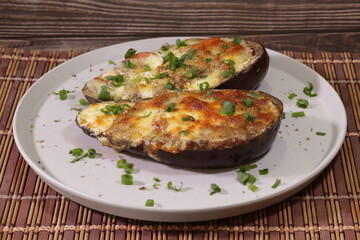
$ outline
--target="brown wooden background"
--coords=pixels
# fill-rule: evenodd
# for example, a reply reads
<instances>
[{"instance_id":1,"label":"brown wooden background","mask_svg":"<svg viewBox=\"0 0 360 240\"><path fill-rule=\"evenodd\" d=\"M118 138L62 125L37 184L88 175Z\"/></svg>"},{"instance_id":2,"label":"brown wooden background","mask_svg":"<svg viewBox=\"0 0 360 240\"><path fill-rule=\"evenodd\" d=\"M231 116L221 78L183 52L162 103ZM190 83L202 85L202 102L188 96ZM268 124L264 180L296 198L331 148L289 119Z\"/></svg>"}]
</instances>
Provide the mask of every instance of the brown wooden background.
<instances>
[{"instance_id":1,"label":"brown wooden background","mask_svg":"<svg viewBox=\"0 0 360 240\"><path fill-rule=\"evenodd\" d=\"M69 50L85 50L131 40L163 36L229 36L240 35L263 42L266 47L276 50L287 50L311 52L315 51L348 52L360 51L360 1L335 1L327 0L323 1L309 0L298 1L262 0L232 1L234 0L216 1L182 0L126 1L104 0L70 0L66 1L52 0L39 1L11 0L0 0L0 47L20 47L26 49Z\"/></svg>"}]
</instances>

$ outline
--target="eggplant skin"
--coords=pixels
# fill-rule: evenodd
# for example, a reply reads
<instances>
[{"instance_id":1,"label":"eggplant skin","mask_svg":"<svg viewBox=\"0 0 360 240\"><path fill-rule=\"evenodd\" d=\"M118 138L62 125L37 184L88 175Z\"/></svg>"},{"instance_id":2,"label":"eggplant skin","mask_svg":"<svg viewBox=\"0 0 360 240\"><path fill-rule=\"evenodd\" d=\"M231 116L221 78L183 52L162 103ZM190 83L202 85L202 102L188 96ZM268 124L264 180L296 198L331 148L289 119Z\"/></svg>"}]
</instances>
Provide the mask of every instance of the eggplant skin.
<instances>
[{"instance_id":1,"label":"eggplant skin","mask_svg":"<svg viewBox=\"0 0 360 240\"><path fill-rule=\"evenodd\" d=\"M260 84L265 77L269 68L270 61L269 56L266 50L262 44L257 42L251 41L247 41L248 45L254 50L255 57L247 67L241 71L236 73L219 86L216 88L221 89L238 89L249 90L256 89Z\"/></svg>"}]
</instances>

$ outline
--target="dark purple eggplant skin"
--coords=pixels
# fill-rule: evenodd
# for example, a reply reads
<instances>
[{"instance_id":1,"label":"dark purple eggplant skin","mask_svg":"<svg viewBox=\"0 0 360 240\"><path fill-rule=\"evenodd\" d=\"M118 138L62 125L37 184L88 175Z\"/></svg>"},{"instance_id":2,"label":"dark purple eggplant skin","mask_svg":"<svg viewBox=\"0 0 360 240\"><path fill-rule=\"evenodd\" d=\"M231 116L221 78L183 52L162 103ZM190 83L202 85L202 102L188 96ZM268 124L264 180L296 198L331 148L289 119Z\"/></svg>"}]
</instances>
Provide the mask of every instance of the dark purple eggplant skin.
<instances>
[{"instance_id":1,"label":"dark purple eggplant skin","mask_svg":"<svg viewBox=\"0 0 360 240\"><path fill-rule=\"evenodd\" d=\"M281 123L283 110L283 105L281 101L274 97L271 98L276 107L280 110L280 114L275 123L271 125L260 135L254 138L242 142L231 148L227 149L202 150L194 151L185 151L175 154L161 150L157 150L158 161L171 165L181 167L195 169L213 169L228 168L250 162L265 154L271 147L276 138ZM128 152L138 155L149 157L146 152L143 151L141 145L137 148L127 149Z\"/></svg>"},{"instance_id":2,"label":"dark purple eggplant skin","mask_svg":"<svg viewBox=\"0 0 360 240\"><path fill-rule=\"evenodd\" d=\"M216 88L221 89L233 89L252 90L257 88L265 77L267 73L269 66L270 61L269 56L266 50L263 45L257 42L251 41L247 41L248 45L253 49L256 57L252 64L251 64L241 71L236 73L228 79L223 83Z\"/></svg>"}]
</instances>

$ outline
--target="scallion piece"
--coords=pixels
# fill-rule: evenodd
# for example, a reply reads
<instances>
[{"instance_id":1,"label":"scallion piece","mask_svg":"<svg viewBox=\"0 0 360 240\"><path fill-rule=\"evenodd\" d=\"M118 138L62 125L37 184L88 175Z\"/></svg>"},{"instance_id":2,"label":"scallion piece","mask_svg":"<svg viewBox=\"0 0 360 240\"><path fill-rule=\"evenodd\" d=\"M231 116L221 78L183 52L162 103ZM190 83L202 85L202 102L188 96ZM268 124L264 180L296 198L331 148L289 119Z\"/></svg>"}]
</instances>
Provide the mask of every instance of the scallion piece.
<instances>
[{"instance_id":1,"label":"scallion piece","mask_svg":"<svg viewBox=\"0 0 360 240\"><path fill-rule=\"evenodd\" d=\"M281 179L276 179L275 183L271 186L273 189L277 188L280 184L281 183Z\"/></svg>"},{"instance_id":2,"label":"scallion piece","mask_svg":"<svg viewBox=\"0 0 360 240\"><path fill-rule=\"evenodd\" d=\"M153 199L148 199L145 204L145 206L149 207L153 207L155 203Z\"/></svg>"},{"instance_id":3,"label":"scallion piece","mask_svg":"<svg viewBox=\"0 0 360 240\"><path fill-rule=\"evenodd\" d=\"M131 68L135 67L135 64L130 60L128 60L124 62L124 66L127 68Z\"/></svg>"},{"instance_id":4,"label":"scallion piece","mask_svg":"<svg viewBox=\"0 0 360 240\"><path fill-rule=\"evenodd\" d=\"M240 43L242 39L241 37L237 36L233 38L233 43L237 44L241 44Z\"/></svg>"},{"instance_id":5,"label":"scallion piece","mask_svg":"<svg viewBox=\"0 0 360 240\"><path fill-rule=\"evenodd\" d=\"M99 94L99 100L107 101L110 100L110 92L107 91L107 88L104 84L101 88L101 92Z\"/></svg>"},{"instance_id":6,"label":"scallion piece","mask_svg":"<svg viewBox=\"0 0 360 240\"><path fill-rule=\"evenodd\" d=\"M255 192L260 188L256 186L255 185L251 183L248 185L248 189L252 191L253 192Z\"/></svg>"},{"instance_id":7,"label":"scallion piece","mask_svg":"<svg viewBox=\"0 0 360 240\"><path fill-rule=\"evenodd\" d=\"M259 172L260 175L267 175L269 173L269 169L267 168L263 169L260 169Z\"/></svg>"},{"instance_id":8,"label":"scallion piece","mask_svg":"<svg viewBox=\"0 0 360 240\"><path fill-rule=\"evenodd\" d=\"M243 98L243 101L246 107L248 108L252 106L253 106L254 102L253 100L249 98L245 98L244 100Z\"/></svg>"},{"instance_id":9,"label":"scallion piece","mask_svg":"<svg viewBox=\"0 0 360 240\"><path fill-rule=\"evenodd\" d=\"M308 107L309 103L309 101L305 99L298 99L296 103L296 104L298 107L306 109Z\"/></svg>"},{"instance_id":10,"label":"scallion piece","mask_svg":"<svg viewBox=\"0 0 360 240\"><path fill-rule=\"evenodd\" d=\"M291 113L291 116L296 118L299 117L305 117L305 112L303 111L299 111L301 112L295 112Z\"/></svg>"},{"instance_id":11,"label":"scallion piece","mask_svg":"<svg viewBox=\"0 0 360 240\"><path fill-rule=\"evenodd\" d=\"M208 89L210 85L209 84L208 82L203 82L199 84L199 89L200 91L204 91Z\"/></svg>"},{"instance_id":12,"label":"scallion piece","mask_svg":"<svg viewBox=\"0 0 360 240\"><path fill-rule=\"evenodd\" d=\"M125 59L133 56L136 52L136 50L132 48L129 48L125 54Z\"/></svg>"},{"instance_id":13,"label":"scallion piece","mask_svg":"<svg viewBox=\"0 0 360 240\"><path fill-rule=\"evenodd\" d=\"M125 185L132 185L133 183L133 176L129 174L122 174L121 177L121 183Z\"/></svg>"},{"instance_id":14,"label":"scallion piece","mask_svg":"<svg viewBox=\"0 0 360 240\"><path fill-rule=\"evenodd\" d=\"M53 92L53 94L58 95L59 95L60 100L66 100L67 98L67 94L71 92L70 91L63 89L63 90L58 91L60 92Z\"/></svg>"},{"instance_id":15,"label":"scallion piece","mask_svg":"<svg viewBox=\"0 0 360 240\"><path fill-rule=\"evenodd\" d=\"M182 121L195 121L195 118L192 116L185 116L187 117L182 117Z\"/></svg>"},{"instance_id":16,"label":"scallion piece","mask_svg":"<svg viewBox=\"0 0 360 240\"><path fill-rule=\"evenodd\" d=\"M220 193L221 192L221 188L216 184L212 183L214 184L211 184L210 186L212 190L212 193L211 191L210 195L214 195L216 193Z\"/></svg>"},{"instance_id":17,"label":"scallion piece","mask_svg":"<svg viewBox=\"0 0 360 240\"><path fill-rule=\"evenodd\" d=\"M178 192L182 190L181 189L183 188L183 184L181 181L181 186L174 186L172 182L173 181L169 181L167 184L168 189L173 190Z\"/></svg>"},{"instance_id":18,"label":"scallion piece","mask_svg":"<svg viewBox=\"0 0 360 240\"><path fill-rule=\"evenodd\" d=\"M182 130L179 132L186 136L190 133L189 132L188 130Z\"/></svg>"},{"instance_id":19,"label":"scallion piece","mask_svg":"<svg viewBox=\"0 0 360 240\"><path fill-rule=\"evenodd\" d=\"M188 45L184 42L186 41L181 41L180 39L177 39L176 42L177 47L187 46Z\"/></svg>"},{"instance_id":20,"label":"scallion piece","mask_svg":"<svg viewBox=\"0 0 360 240\"><path fill-rule=\"evenodd\" d=\"M324 132L316 132L316 135L321 136L325 136L327 134Z\"/></svg>"},{"instance_id":21,"label":"scallion piece","mask_svg":"<svg viewBox=\"0 0 360 240\"><path fill-rule=\"evenodd\" d=\"M79 100L79 104L83 106L87 106L89 104L86 100L82 98L82 99Z\"/></svg>"},{"instance_id":22,"label":"scallion piece","mask_svg":"<svg viewBox=\"0 0 360 240\"><path fill-rule=\"evenodd\" d=\"M224 101L223 101L221 105L222 105L222 108L220 110L220 114L226 114L228 116L232 116L235 112L235 104L232 102L226 100Z\"/></svg>"},{"instance_id":23,"label":"scallion piece","mask_svg":"<svg viewBox=\"0 0 360 240\"><path fill-rule=\"evenodd\" d=\"M256 118L255 116L248 114L250 113L245 112L244 115L245 120L248 122L254 122Z\"/></svg>"},{"instance_id":24,"label":"scallion piece","mask_svg":"<svg viewBox=\"0 0 360 240\"><path fill-rule=\"evenodd\" d=\"M168 112L172 112L175 108L175 103L170 103L166 109L165 111Z\"/></svg>"},{"instance_id":25,"label":"scallion piece","mask_svg":"<svg viewBox=\"0 0 360 240\"><path fill-rule=\"evenodd\" d=\"M121 159L117 161L117 167L119 168L123 168L123 165L127 163L127 160L125 159Z\"/></svg>"},{"instance_id":26,"label":"scallion piece","mask_svg":"<svg viewBox=\"0 0 360 240\"><path fill-rule=\"evenodd\" d=\"M294 93L290 93L288 96L289 99L292 99L296 97L298 95Z\"/></svg>"},{"instance_id":27,"label":"scallion piece","mask_svg":"<svg viewBox=\"0 0 360 240\"><path fill-rule=\"evenodd\" d=\"M108 64L116 65L114 64L116 63L112 60L108 60Z\"/></svg>"},{"instance_id":28,"label":"scallion piece","mask_svg":"<svg viewBox=\"0 0 360 240\"><path fill-rule=\"evenodd\" d=\"M309 82L308 81L309 87L305 87L303 90L304 94L310 97L314 97L318 95L316 93L312 93L313 88L313 84Z\"/></svg>"}]
</instances>

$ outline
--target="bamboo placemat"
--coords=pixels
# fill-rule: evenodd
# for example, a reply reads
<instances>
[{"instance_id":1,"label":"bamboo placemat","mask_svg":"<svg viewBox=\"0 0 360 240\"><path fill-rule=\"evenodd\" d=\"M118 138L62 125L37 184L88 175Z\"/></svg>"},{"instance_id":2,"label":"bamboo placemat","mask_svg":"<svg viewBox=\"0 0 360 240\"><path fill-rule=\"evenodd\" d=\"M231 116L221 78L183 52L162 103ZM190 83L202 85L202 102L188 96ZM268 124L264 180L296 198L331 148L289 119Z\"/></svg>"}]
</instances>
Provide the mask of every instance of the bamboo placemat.
<instances>
[{"instance_id":1,"label":"bamboo placemat","mask_svg":"<svg viewBox=\"0 0 360 240\"><path fill-rule=\"evenodd\" d=\"M360 239L359 225L360 217L360 186L359 182L360 160L360 53L317 53L283 52L287 55L307 65L323 76L335 89L345 104L348 121L348 127L345 141L334 160L315 181L294 196L270 207L239 216L211 221L172 223L143 221L114 216L84 207L60 195L43 182L26 163L19 153L14 141L12 129L12 120L15 109L21 97L34 82L50 69L79 54L74 52L26 51L19 49L0 48L0 214L1 218L0 233L1 239L110 239L133 240L143 239L172 240L181 240L204 239L208 240L241 239Z\"/></svg>"}]
</instances>

